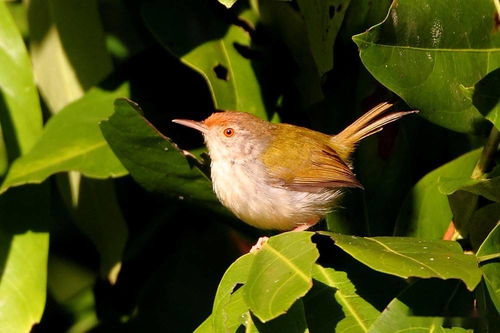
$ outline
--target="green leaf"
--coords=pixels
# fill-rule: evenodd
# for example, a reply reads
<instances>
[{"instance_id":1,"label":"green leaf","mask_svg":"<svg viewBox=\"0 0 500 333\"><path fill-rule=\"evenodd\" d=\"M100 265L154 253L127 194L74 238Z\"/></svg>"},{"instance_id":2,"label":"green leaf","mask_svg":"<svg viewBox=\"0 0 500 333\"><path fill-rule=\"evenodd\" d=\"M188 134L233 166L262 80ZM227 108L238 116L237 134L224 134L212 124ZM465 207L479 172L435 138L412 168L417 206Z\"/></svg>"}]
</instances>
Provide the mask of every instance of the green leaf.
<instances>
[{"instance_id":1,"label":"green leaf","mask_svg":"<svg viewBox=\"0 0 500 333\"><path fill-rule=\"evenodd\" d=\"M98 123L110 115L113 111L112 104L116 98L128 95L128 85L123 85L115 91L109 92L96 88L91 90L81 99L69 105L49 120L40 139L29 153L15 161L8 173L6 178L0 190L5 191L8 187L31 183L40 183L52 174L71 170L80 172L86 176L96 178L118 177L125 175L126 171L108 146L99 129Z\"/></svg>"},{"instance_id":2,"label":"green leaf","mask_svg":"<svg viewBox=\"0 0 500 333\"><path fill-rule=\"evenodd\" d=\"M34 324L40 321L44 309L46 297L47 269L47 263L49 244L49 238L48 227L50 218L49 203L49 189L46 185L28 186L14 189L0 197L0 298L2 305L0 309L0 332L29 332ZM0 8L4 5L0 2Z\"/></svg>"},{"instance_id":3,"label":"green leaf","mask_svg":"<svg viewBox=\"0 0 500 333\"><path fill-rule=\"evenodd\" d=\"M349 4L350 0L330 0L326 1L320 0L298 0L297 3L304 19L310 48L320 75L321 76L333 68L333 52L335 40L338 32L343 21L344 16Z\"/></svg>"},{"instance_id":4,"label":"green leaf","mask_svg":"<svg viewBox=\"0 0 500 333\"><path fill-rule=\"evenodd\" d=\"M500 68L498 68L489 73L475 84L472 100L474 105L486 119L490 120L494 124L497 129L500 129Z\"/></svg>"},{"instance_id":5,"label":"green leaf","mask_svg":"<svg viewBox=\"0 0 500 333\"><path fill-rule=\"evenodd\" d=\"M0 119L1 127L0 132L5 143L5 150L2 154L11 161L30 150L42 132L42 118L37 91L34 82L31 65L23 40L4 2L0 2Z\"/></svg>"},{"instance_id":6,"label":"green leaf","mask_svg":"<svg viewBox=\"0 0 500 333\"><path fill-rule=\"evenodd\" d=\"M477 255L478 259L496 256L496 259L490 261L486 261L481 265L481 269L483 272L483 276L491 298L498 312L500 313L500 264L499 260L500 252L500 224L497 224L495 228L492 230L478 250Z\"/></svg>"},{"instance_id":7,"label":"green leaf","mask_svg":"<svg viewBox=\"0 0 500 333\"><path fill-rule=\"evenodd\" d=\"M138 105L131 101L124 99L117 99L115 103L115 113L106 121L102 122L100 126L103 134L111 148L136 181L149 191L159 192L172 197L176 197L180 200L193 200L219 209L220 206L212 191L210 182L198 168L192 167L191 163L200 163L193 159L187 160L188 153L179 149L171 140L160 133L144 118Z\"/></svg>"},{"instance_id":8,"label":"green leaf","mask_svg":"<svg viewBox=\"0 0 500 333\"><path fill-rule=\"evenodd\" d=\"M97 0L82 1L72 0L29 0L28 18L30 33L31 56L34 66L35 74L40 90L52 112L57 112L70 103L82 97L87 90L98 83L112 71L111 57L107 52L97 4Z\"/></svg>"},{"instance_id":9,"label":"green leaf","mask_svg":"<svg viewBox=\"0 0 500 333\"><path fill-rule=\"evenodd\" d=\"M462 299L462 297L457 297L457 289L461 286L456 283L446 283L436 280L431 280L427 281L418 281L411 285L396 298L388 304L386 308L370 328L370 332L383 333L412 332L468 332L461 327L443 328L443 326L449 327L450 323L445 316L446 312L450 312L449 308Z\"/></svg>"},{"instance_id":10,"label":"green leaf","mask_svg":"<svg viewBox=\"0 0 500 333\"><path fill-rule=\"evenodd\" d=\"M482 128L482 116L473 105L469 88L491 71L500 66L500 35L495 32L495 19L496 11L493 1L475 0L451 0L446 2L438 2L430 0L401 0L393 3L385 20L364 33L352 37L360 49L361 58L364 65L377 80L400 96L410 105L420 110L420 115L434 123L456 131L465 132L476 132Z\"/></svg>"},{"instance_id":11,"label":"green leaf","mask_svg":"<svg viewBox=\"0 0 500 333\"><path fill-rule=\"evenodd\" d=\"M217 15L216 8L207 1L201 3L193 0L178 0L173 3L155 0L144 4L142 14L149 28L160 42L183 62L199 73L207 80L216 108L226 110L239 110L251 113L263 118L267 117L263 98L251 60L243 56L237 49L250 47L251 41L249 33L240 26L228 23ZM256 22L250 22L251 26Z\"/></svg>"},{"instance_id":12,"label":"green leaf","mask_svg":"<svg viewBox=\"0 0 500 333\"><path fill-rule=\"evenodd\" d=\"M395 234L401 236L409 236L421 238L441 239L453 217L448 201L447 196L439 191L439 179L444 176L449 177L469 177L480 155L480 149L477 149L461 156L450 162L434 170L426 175L415 185L406 198L397 220Z\"/></svg>"},{"instance_id":13,"label":"green leaf","mask_svg":"<svg viewBox=\"0 0 500 333\"><path fill-rule=\"evenodd\" d=\"M217 0L222 4L227 8L230 8L235 4L237 0Z\"/></svg>"},{"instance_id":14,"label":"green leaf","mask_svg":"<svg viewBox=\"0 0 500 333\"><path fill-rule=\"evenodd\" d=\"M473 290L481 278L481 272L473 255L465 255L457 242L437 240L427 240L414 238L396 237L357 237L325 232L320 233L331 237L339 247L359 261L375 270L405 278L412 277L450 279L460 279L467 285L468 290Z\"/></svg>"},{"instance_id":15,"label":"green leaf","mask_svg":"<svg viewBox=\"0 0 500 333\"><path fill-rule=\"evenodd\" d=\"M359 296L356 292L356 288L348 278L346 272L336 271L330 268L325 268L316 264L313 268L313 277L315 285L311 291L306 297L305 303L309 326L313 331L324 332L331 332L334 327L336 332L354 331L359 332L367 332L371 325L380 314L372 305ZM342 307L340 311L335 311L335 308L326 306L329 302L328 298L333 300ZM320 327L313 327L311 322L314 317L318 317L313 321L324 325Z\"/></svg>"},{"instance_id":16,"label":"green leaf","mask_svg":"<svg viewBox=\"0 0 500 333\"><path fill-rule=\"evenodd\" d=\"M214 302L212 316L212 324L215 332L222 332L235 331L242 323L242 315L247 312L249 308L244 299L242 294L244 286L239 289L235 292L235 287L239 284L245 284L247 280L251 265L254 259L254 254L246 254L237 259L228 269L222 278L218 287Z\"/></svg>"},{"instance_id":17,"label":"green leaf","mask_svg":"<svg viewBox=\"0 0 500 333\"><path fill-rule=\"evenodd\" d=\"M315 245L311 242L312 232L288 232L272 237L256 254L250 270L245 288L245 298L251 310L261 321L266 322L286 312L298 298L303 297L312 286L311 274L313 265L319 255Z\"/></svg>"},{"instance_id":18,"label":"green leaf","mask_svg":"<svg viewBox=\"0 0 500 333\"><path fill-rule=\"evenodd\" d=\"M442 177L438 180L440 192L447 195L450 195L460 190L475 194L480 195L492 201L500 202L500 176L490 179L480 179L462 178L454 179L446 177Z\"/></svg>"}]
</instances>

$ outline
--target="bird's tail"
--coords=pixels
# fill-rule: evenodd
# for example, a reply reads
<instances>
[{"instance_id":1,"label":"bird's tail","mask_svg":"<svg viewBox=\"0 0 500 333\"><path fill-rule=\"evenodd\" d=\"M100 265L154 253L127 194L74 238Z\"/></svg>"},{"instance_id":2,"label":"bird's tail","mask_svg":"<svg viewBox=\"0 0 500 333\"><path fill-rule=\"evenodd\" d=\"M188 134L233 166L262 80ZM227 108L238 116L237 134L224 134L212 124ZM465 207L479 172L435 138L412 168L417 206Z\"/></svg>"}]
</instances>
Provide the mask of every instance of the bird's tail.
<instances>
[{"instance_id":1,"label":"bird's tail","mask_svg":"<svg viewBox=\"0 0 500 333\"><path fill-rule=\"evenodd\" d=\"M395 121L406 115L419 112L417 110L409 111L396 112L385 114L386 111L394 105L392 103L384 102L374 107L338 134L332 137L332 144L342 159L347 160L354 150L358 142L365 138L381 131L385 125Z\"/></svg>"}]
</instances>

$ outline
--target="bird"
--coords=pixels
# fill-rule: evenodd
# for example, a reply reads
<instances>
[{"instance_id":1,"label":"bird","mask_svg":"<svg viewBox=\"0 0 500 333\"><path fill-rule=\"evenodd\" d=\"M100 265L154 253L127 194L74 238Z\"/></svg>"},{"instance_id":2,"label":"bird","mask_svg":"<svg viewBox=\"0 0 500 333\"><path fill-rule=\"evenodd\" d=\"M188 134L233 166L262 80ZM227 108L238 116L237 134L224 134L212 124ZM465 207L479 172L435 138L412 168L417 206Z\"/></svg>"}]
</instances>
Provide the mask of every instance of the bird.
<instances>
[{"instance_id":1,"label":"bird","mask_svg":"<svg viewBox=\"0 0 500 333\"><path fill-rule=\"evenodd\" d=\"M214 191L220 202L244 222L259 229L270 229L280 231L301 231L306 230L317 223L336 206L338 199L347 188L363 188L353 172L352 155L359 142L365 138L381 131L384 126L416 111L387 112L394 104L384 102L374 107L339 133L335 135L329 135L303 127L282 123L272 123L245 112L229 111L215 112L203 121L197 121L185 119L174 119L173 122L195 129L202 133L211 161L210 174Z\"/></svg>"}]
</instances>

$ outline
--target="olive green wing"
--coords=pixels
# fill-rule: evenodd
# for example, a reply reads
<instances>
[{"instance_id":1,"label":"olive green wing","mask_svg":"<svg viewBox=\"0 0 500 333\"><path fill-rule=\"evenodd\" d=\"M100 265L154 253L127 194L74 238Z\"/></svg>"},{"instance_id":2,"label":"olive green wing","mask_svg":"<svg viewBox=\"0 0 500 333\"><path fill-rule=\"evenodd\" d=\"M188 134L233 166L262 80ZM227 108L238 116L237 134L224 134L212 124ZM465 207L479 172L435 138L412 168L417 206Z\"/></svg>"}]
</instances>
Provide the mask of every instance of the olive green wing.
<instances>
[{"instance_id":1,"label":"olive green wing","mask_svg":"<svg viewBox=\"0 0 500 333\"><path fill-rule=\"evenodd\" d=\"M335 150L328 145L330 137L326 135L304 129L302 132L290 134L287 136L281 135L286 146L279 142L275 142L271 144L263 155L263 162L269 175L272 184L276 186L285 187L293 190L311 192L318 192L325 188L355 187L362 188L362 186L356 178L354 174L349 167L340 157Z\"/></svg>"}]
</instances>

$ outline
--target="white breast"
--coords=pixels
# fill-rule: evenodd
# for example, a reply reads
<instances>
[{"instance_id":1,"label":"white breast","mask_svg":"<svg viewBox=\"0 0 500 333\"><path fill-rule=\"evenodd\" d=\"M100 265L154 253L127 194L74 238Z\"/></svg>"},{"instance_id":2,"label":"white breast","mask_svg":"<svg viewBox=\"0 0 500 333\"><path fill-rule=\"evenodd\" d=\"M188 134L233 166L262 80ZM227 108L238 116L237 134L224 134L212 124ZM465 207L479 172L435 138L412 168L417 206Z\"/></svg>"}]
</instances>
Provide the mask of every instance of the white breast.
<instances>
[{"instance_id":1,"label":"white breast","mask_svg":"<svg viewBox=\"0 0 500 333\"><path fill-rule=\"evenodd\" d=\"M319 219L329 211L336 197L341 193L337 190L331 189L316 193L293 191L280 187L271 186L266 183L266 174L263 166L257 160L235 161L223 159L212 160L211 173L213 188L220 201L238 217L245 222L260 229L290 230L302 224L306 224Z\"/></svg>"}]
</instances>

